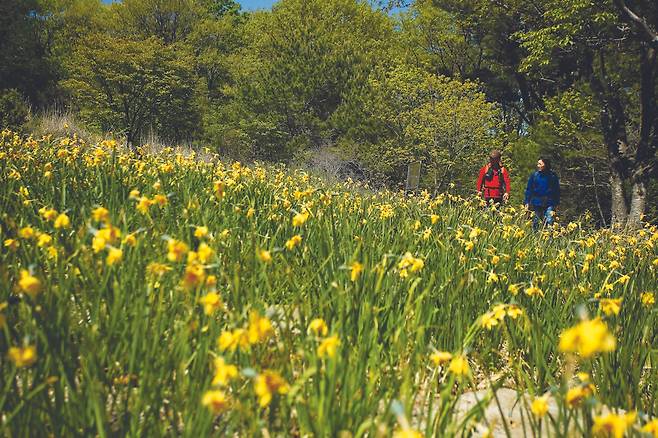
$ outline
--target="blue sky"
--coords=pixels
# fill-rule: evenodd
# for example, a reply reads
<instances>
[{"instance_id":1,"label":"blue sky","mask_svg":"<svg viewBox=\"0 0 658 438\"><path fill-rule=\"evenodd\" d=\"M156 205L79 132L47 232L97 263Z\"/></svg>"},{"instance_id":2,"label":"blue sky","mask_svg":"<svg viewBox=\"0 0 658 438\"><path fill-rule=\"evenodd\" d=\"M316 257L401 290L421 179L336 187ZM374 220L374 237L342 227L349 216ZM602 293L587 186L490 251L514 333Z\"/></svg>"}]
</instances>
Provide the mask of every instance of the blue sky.
<instances>
[{"instance_id":1,"label":"blue sky","mask_svg":"<svg viewBox=\"0 0 658 438\"><path fill-rule=\"evenodd\" d=\"M241 4L242 10L246 10L269 9L275 2L275 0L242 0L237 2Z\"/></svg>"}]
</instances>

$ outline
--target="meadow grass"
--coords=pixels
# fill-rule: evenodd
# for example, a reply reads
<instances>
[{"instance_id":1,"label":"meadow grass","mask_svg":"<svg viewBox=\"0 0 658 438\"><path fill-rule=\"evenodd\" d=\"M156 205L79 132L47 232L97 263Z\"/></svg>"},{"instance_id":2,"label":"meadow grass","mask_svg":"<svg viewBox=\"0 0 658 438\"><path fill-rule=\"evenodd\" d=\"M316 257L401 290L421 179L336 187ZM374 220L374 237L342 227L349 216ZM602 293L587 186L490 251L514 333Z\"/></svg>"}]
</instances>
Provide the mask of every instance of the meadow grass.
<instances>
[{"instance_id":1,"label":"meadow grass","mask_svg":"<svg viewBox=\"0 0 658 438\"><path fill-rule=\"evenodd\" d=\"M478 201L446 193L437 196L368 191L356 183L326 184L301 171L257 165L226 164L214 157L201 160L166 149L152 155L125 151L112 140L90 145L76 137L25 138L5 130L0 136L0 250L0 403L2 428L7 436L100 436L225 435L248 436L451 436L471 433L482 416L478 408L464 418L454 414L459 395L474 389L508 387L518 391L532 431L549 430L555 433L658 435L658 334L655 299L658 273L658 230L651 226L632 232L588 228L586 219L533 233L528 217L520 208L484 209ZM559 406L558 414L545 412L549 399Z\"/></svg>"}]
</instances>

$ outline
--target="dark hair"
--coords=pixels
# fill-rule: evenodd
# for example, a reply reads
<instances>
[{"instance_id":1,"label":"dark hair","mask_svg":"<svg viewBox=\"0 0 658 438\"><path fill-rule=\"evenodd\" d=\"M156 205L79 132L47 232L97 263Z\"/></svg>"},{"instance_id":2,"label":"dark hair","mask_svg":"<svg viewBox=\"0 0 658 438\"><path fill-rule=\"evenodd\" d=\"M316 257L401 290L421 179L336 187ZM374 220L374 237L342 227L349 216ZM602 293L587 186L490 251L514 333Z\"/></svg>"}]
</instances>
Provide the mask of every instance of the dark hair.
<instances>
[{"instance_id":1,"label":"dark hair","mask_svg":"<svg viewBox=\"0 0 658 438\"><path fill-rule=\"evenodd\" d=\"M492 150L489 157L491 162L499 162L501 158L502 154L499 150L495 149L493 150Z\"/></svg>"},{"instance_id":2,"label":"dark hair","mask_svg":"<svg viewBox=\"0 0 658 438\"><path fill-rule=\"evenodd\" d=\"M542 158L541 156L537 159L543 161L545 166L545 170L551 170L551 163L550 159L543 157Z\"/></svg>"}]
</instances>

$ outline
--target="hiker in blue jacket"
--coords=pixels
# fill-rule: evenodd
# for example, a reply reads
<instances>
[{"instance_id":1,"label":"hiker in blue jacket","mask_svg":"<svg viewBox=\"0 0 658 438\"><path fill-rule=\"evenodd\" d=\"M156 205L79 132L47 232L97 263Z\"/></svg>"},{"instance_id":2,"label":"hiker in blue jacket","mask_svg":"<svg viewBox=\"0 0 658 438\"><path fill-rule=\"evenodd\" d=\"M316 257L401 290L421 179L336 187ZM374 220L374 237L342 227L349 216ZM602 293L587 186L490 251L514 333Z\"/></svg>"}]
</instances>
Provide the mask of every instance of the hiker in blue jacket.
<instances>
[{"instance_id":1,"label":"hiker in blue jacket","mask_svg":"<svg viewBox=\"0 0 658 438\"><path fill-rule=\"evenodd\" d=\"M533 221L533 228L538 229L541 222L551 226L554 222L554 217L555 211L560 202L560 188L558 176L551 170L550 161L544 158L540 158L537 162L537 170L530 175L525 193L525 199L524 203L527 209L534 212Z\"/></svg>"}]
</instances>

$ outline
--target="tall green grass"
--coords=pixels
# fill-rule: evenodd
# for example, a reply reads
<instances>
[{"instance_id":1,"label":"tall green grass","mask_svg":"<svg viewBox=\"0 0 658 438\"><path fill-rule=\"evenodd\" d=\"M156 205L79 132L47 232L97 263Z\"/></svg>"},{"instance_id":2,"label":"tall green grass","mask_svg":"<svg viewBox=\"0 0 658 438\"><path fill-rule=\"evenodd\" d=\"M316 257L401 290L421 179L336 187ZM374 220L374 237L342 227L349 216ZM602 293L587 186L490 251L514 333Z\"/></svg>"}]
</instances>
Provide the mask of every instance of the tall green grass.
<instances>
[{"instance_id":1,"label":"tall green grass","mask_svg":"<svg viewBox=\"0 0 658 438\"><path fill-rule=\"evenodd\" d=\"M533 233L527 216L517 207L494 211L480 207L479 201L446 194L435 197L387 192L371 193L354 183L328 185L305 174L276 167L227 165L216 159L203 160L169 151L139 157L107 142L91 146L76 138L24 139L6 130L0 137L0 220L3 245L0 254L0 300L4 325L0 339L0 420L6 436L75 436L250 435L378 436L409 428L431 437L467 434L482 417L478 408L466 418L454 415L459 394L479 388L511 387L532 399L547 394L559 404L558 417L532 415L529 401L523 406L535 433L542 427L559 434L577 426L587 435L602 406L639 412L627 433L636 433L657 414L658 350L656 307L645 293L657 293L658 233L652 226L631 234L589 229L585 221ZM616 341L616 349L586 358L558 350L561 334L568 328L599 315ZM203 265L205 274L216 276L216 286L181 287L187 261L168 261L167 240L179 239L195 252L204 241L215 255ZM249 326L252 311L269 318L274 332L247 348L221 352L216 341L223 332ZM237 367L240 374L221 390L230 401L219 415L201 405L205 393L211 389L216 356ZM108 248L95 253L91 242L103 223L92 220L92 213L99 205L109 209L110 223L122 233L111 245L124 251L121 261L110 266L107 261ZM262 408L254 382L268 369L284 377L288 387ZM471 372L461 377L429 359L438 350L466 356ZM564 401L568 389L579 385L575 372L587 372L595 390L583 403L571 406ZM518 305L524 313L514 319L507 315L489 330L481 319L498 304ZM36 346L37 360L21 367L7 355L11 347ZM33 298L20 289L21 270L28 270L43 286ZM216 288L224 307L208 315L198 300ZM317 346L329 336L337 336L341 343L333 357L319 357ZM59 229L38 210L44 208L67 214L72 226ZM605 314L601 308L600 298L622 298L620 314ZM145 215L136 208L140 198L161 194L167 203L151 205ZM399 265L407 252L425 263L416 273ZM317 336L306 329L315 317L326 321L329 333ZM172 269L159 276L148 272L152 263L165 264ZM284 243L294 235L302 236L301 244L289 250ZM294 227L292 217L307 211L307 222ZM208 226L209 236L194 237L197 226ZM51 235L53 243L38 246L39 234ZM21 238L23 228L32 227L35 237ZM362 273L352 276L353 262L363 264ZM270 251L270 263L260 258L261 250ZM534 285L544 296L525 294ZM134 232L134 245L122 239Z\"/></svg>"}]
</instances>

